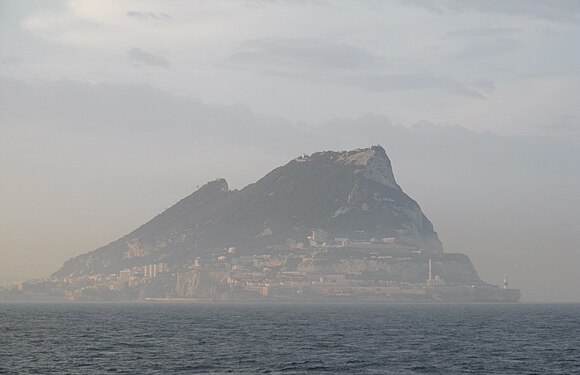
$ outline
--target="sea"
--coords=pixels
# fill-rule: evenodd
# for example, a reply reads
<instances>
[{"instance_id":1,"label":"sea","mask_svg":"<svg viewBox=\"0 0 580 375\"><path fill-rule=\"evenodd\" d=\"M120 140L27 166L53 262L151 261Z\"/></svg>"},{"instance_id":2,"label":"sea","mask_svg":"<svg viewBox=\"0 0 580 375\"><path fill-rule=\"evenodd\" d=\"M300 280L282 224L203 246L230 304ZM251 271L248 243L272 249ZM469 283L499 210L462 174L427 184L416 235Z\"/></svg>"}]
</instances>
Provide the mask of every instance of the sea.
<instances>
[{"instance_id":1,"label":"sea","mask_svg":"<svg viewBox=\"0 0 580 375\"><path fill-rule=\"evenodd\" d=\"M302 304L190 303L176 304L144 303L122 304L87 303L1 303L0 308L0 374L332 374L580 374L580 304Z\"/></svg>"}]
</instances>

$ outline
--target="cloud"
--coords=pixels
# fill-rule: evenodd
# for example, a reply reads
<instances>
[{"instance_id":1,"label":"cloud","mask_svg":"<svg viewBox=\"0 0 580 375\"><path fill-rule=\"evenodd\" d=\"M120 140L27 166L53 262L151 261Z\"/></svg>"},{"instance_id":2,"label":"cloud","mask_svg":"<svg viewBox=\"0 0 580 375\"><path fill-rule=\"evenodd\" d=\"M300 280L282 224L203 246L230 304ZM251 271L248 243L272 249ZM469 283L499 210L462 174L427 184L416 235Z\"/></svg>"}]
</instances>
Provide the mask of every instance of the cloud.
<instances>
[{"instance_id":1,"label":"cloud","mask_svg":"<svg viewBox=\"0 0 580 375\"><path fill-rule=\"evenodd\" d=\"M557 117L555 123L546 127L547 130L558 132L564 132L568 133L580 131L580 118L576 115L568 114L564 114Z\"/></svg>"},{"instance_id":2,"label":"cloud","mask_svg":"<svg viewBox=\"0 0 580 375\"><path fill-rule=\"evenodd\" d=\"M454 12L465 13L470 12L493 13L514 16L525 16L558 22L576 22L580 17L580 3L575 0L543 1L544 0L512 0L508 1L500 0L483 0L463 1L443 0L436 2L428 0L412 0L410 1L401 1L402 4L410 4L422 7L436 14L444 14L447 12Z\"/></svg>"},{"instance_id":3,"label":"cloud","mask_svg":"<svg viewBox=\"0 0 580 375\"><path fill-rule=\"evenodd\" d=\"M135 47L134 47L127 51L129 56L132 60L152 66L167 67L170 65L169 61L162 56L158 54Z\"/></svg>"},{"instance_id":4,"label":"cloud","mask_svg":"<svg viewBox=\"0 0 580 375\"><path fill-rule=\"evenodd\" d=\"M22 58L14 56L8 55L10 56L6 56L0 57L0 64L3 65L21 64L24 60Z\"/></svg>"},{"instance_id":5,"label":"cloud","mask_svg":"<svg viewBox=\"0 0 580 375\"><path fill-rule=\"evenodd\" d=\"M467 38L471 39L475 38L498 37L503 37L520 34L522 30L517 28L509 27L497 27L495 28L484 28L464 29L452 31L445 34L441 39Z\"/></svg>"},{"instance_id":6,"label":"cloud","mask_svg":"<svg viewBox=\"0 0 580 375\"><path fill-rule=\"evenodd\" d=\"M484 80L470 83L466 83L453 79L426 73L421 74L389 74L361 75L343 79L345 83L362 88L366 90L379 92L383 91L400 90L439 89L444 89L453 94L459 96L483 99L485 95L493 92L495 86L492 81Z\"/></svg>"},{"instance_id":7,"label":"cloud","mask_svg":"<svg viewBox=\"0 0 580 375\"><path fill-rule=\"evenodd\" d=\"M284 1L276 0L246 0L241 3L246 7L251 8L265 8L269 6L278 6L282 5L287 6L297 6L320 7L331 7L335 5L329 0L282 0Z\"/></svg>"},{"instance_id":8,"label":"cloud","mask_svg":"<svg viewBox=\"0 0 580 375\"><path fill-rule=\"evenodd\" d=\"M160 22L168 22L172 21L173 17L166 13L159 13L143 11L130 11L125 14L129 17L142 20Z\"/></svg>"},{"instance_id":9,"label":"cloud","mask_svg":"<svg viewBox=\"0 0 580 375\"><path fill-rule=\"evenodd\" d=\"M39 38L68 43L80 40L89 35L96 35L104 32L103 25L90 19L79 17L68 10L64 10L48 9L35 12L23 19L20 23L20 27L24 30L33 33Z\"/></svg>"},{"instance_id":10,"label":"cloud","mask_svg":"<svg viewBox=\"0 0 580 375\"><path fill-rule=\"evenodd\" d=\"M528 157L527 167L533 168L549 163L551 168L564 168L558 156L567 153L571 164L575 168L575 161L580 161L580 149L546 138L502 137L488 133L473 132L461 127L440 125L425 122L411 128L395 126L384 115L370 115L352 119L332 120L319 125L298 124L279 117L256 114L245 107L237 105L223 106L207 104L190 97L177 95L144 84L89 83L67 80L28 83L20 80L0 76L0 122L3 126L22 127L30 126L61 134L91 135L101 138L126 137L129 142L139 141L139 137L132 139L137 134L149 134L161 142L172 140L174 147L183 146L186 150L193 144L205 144L209 142L240 145L277 152L287 152L289 156L306 151L310 152L323 148L339 149L365 146L380 143L407 157L411 157L422 148L448 161L458 154L480 154L486 156L461 159L467 164L480 162L493 164L495 168L521 167L520 162ZM573 116L562 116L562 120L578 120ZM494 149L493 155L486 153Z\"/></svg>"},{"instance_id":11,"label":"cloud","mask_svg":"<svg viewBox=\"0 0 580 375\"><path fill-rule=\"evenodd\" d=\"M402 90L442 89L454 95L480 99L493 92L495 84L488 80L473 82L465 82L428 73L391 73L386 60L360 47L318 39L267 38L269 39L247 40L241 43L239 50L228 56L222 64L223 67L248 70L261 74L320 83L339 84L354 87L371 92Z\"/></svg>"},{"instance_id":12,"label":"cloud","mask_svg":"<svg viewBox=\"0 0 580 375\"><path fill-rule=\"evenodd\" d=\"M348 69L358 69L375 66L383 60L365 49L343 43L337 43L319 39L297 38L267 38L262 39L247 40L241 43L238 50L230 55L225 61L228 65L238 65L284 66L288 68L304 69L315 68Z\"/></svg>"},{"instance_id":13,"label":"cloud","mask_svg":"<svg viewBox=\"0 0 580 375\"><path fill-rule=\"evenodd\" d=\"M482 59L497 58L505 54L511 54L524 48L524 44L521 39L523 34L523 30L509 27L504 27L500 28L486 28L464 29L457 30L447 33L439 39L450 44L449 49L453 51L452 56L454 60L463 61L467 60L479 63Z\"/></svg>"},{"instance_id":14,"label":"cloud","mask_svg":"<svg viewBox=\"0 0 580 375\"><path fill-rule=\"evenodd\" d=\"M176 149L182 146L187 150L192 144L201 145L216 142L256 147L262 144L262 139L268 140L264 146L268 149L287 149L296 145L305 134L297 130L298 126L279 117L256 115L244 106L221 106L205 104L191 97L180 96L143 84L123 84L102 82L93 84L70 80L30 83L15 79L0 77L0 126L16 128L30 125L42 132L50 129L61 133L105 139L111 137L132 137L137 134L158 139L172 140Z\"/></svg>"}]
</instances>

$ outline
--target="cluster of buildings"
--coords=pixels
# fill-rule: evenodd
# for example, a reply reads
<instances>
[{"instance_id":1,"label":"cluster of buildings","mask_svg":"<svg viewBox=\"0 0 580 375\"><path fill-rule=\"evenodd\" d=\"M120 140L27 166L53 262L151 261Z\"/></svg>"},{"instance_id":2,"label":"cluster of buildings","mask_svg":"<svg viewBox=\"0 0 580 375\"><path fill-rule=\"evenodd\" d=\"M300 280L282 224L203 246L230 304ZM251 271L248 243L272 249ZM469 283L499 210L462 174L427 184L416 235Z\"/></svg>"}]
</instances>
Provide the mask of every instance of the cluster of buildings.
<instances>
[{"instance_id":1,"label":"cluster of buildings","mask_svg":"<svg viewBox=\"0 0 580 375\"><path fill-rule=\"evenodd\" d=\"M165 263L152 264L120 270L117 274L66 277L63 283L70 299L94 299L96 290L108 298L119 298L161 300L244 300L267 299L271 300L355 298L407 298L412 300L425 295L427 286L444 284L442 279L427 272L428 256L415 248L408 248L396 243L395 238L364 238L363 234L349 238L345 237L331 238L327 232L316 228L308 237L308 243L290 240L286 245L264 250L262 254L240 254L235 246L222 249L208 256L195 258L191 263L170 266Z\"/></svg>"},{"instance_id":2,"label":"cluster of buildings","mask_svg":"<svg viewBox=\"0 0 580 375\"><path fill-rule=\"evenodd\" d=\"M370 239L332 238L323 230L314 230L308 237L309 244L298 241L289 241L286 245L267 249L261 254L240 254L235 246L222 249L204 258L199 257L186 264L172 265L162 262L149 264L123 269L116 273L84 275L70 275L61 280L43 280L20 283L0 295L25 298L71 300L126 300L224 301L275 300L281 301L302 300L374 300L423 301L433 299L437 291L466 295L466 290L446 288L442 275L453 261L447 261L446 254L424 254L420 249L404 247L393 238Z\"/></svg>"}]
</instances>

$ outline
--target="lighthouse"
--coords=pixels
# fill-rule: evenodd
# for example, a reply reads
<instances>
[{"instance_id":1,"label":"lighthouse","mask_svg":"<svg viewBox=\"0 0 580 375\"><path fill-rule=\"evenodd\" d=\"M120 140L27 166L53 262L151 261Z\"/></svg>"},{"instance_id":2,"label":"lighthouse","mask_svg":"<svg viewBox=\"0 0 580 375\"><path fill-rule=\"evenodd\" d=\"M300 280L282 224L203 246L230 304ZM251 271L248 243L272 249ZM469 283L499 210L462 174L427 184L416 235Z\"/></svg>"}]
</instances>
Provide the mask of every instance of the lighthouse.
<instances>
[{"instance_id":1,"label":"lighthouse","mask_svg":"<svg viewBox=\"0 0 580 375\"><path fill-rule=\"evenodd\" d=\"M507 270L504 274L503 283L503 289L508 289L508 275Z\"/></svg>"}]
</instances>

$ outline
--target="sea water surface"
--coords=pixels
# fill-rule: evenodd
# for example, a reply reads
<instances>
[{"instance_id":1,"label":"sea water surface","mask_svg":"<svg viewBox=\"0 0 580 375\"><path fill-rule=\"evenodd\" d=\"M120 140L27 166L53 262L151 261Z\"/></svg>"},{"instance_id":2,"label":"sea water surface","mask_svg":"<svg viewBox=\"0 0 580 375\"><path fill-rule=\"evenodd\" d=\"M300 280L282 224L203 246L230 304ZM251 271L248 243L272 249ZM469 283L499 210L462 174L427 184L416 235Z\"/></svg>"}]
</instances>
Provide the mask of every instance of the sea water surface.
<instances>
[{"instance_id":1,"label":"sea water surface","mask_svg":"<svg viewBox=\"0 0 580 375\"><path fill-rule=\"evenodd\" d=\"M0 303L0 374L89 374L122 373L129 374L274 373L294 374L315 373L350 374L580 374L580 305L502 304L492 305L470 304L160 304L18 304Z\"/></svg>"}]
</instances>

